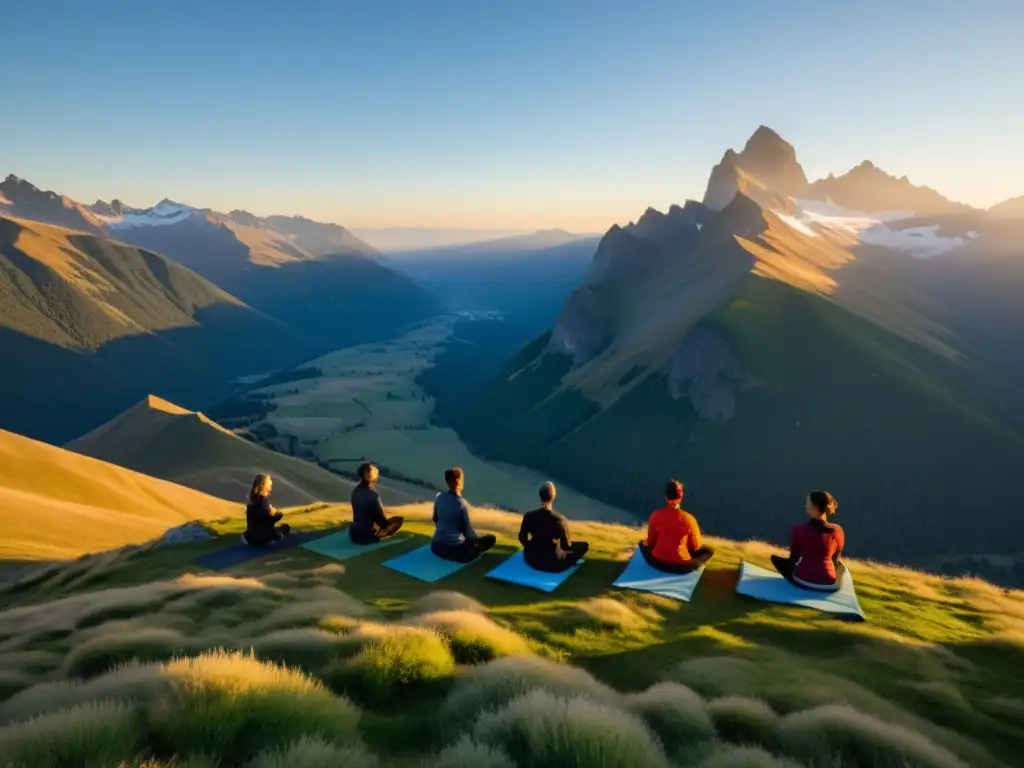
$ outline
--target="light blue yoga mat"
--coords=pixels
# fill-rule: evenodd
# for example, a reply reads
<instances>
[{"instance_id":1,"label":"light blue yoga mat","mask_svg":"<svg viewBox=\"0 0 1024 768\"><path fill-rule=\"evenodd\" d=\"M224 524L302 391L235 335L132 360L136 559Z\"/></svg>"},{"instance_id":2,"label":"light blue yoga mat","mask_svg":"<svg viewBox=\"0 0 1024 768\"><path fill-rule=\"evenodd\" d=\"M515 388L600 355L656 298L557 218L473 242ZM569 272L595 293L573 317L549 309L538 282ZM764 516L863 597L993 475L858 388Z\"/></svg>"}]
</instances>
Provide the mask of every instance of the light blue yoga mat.
<instances>
[{"instance_id":1,"label":"light blue yoga mat","mask_svg":"<svg viewBox=\"0 0 1024 768\"><path fill-rule=\"evenodd\" d=\"M816 592L798 587L788 581L777 572L742 561L740 571L740 579L736 589L737 594L748 596L760 600L783 604L794 605L851 618L866 619L855 593L853 578L848 569L845 574L840 589L836 592Z\"/></svg>"},{"instance_id":2,"label":"light blue yoga mat","mask_svg":"<svg viewBox=\"0 0 1024 768\"><path fill-rule=\"evenodd\" d=\"M460 570L476 561L465 563L456 562L440 558L433 554L429 545L425 545L390 561L384 562L383 566L425 582L435 582Z\"/></svg>"},{"instance_id":3,"label":"light blue yoga mat","mask_svg":"<svg viewBox=\"0 0 1024 768\"><path fill-rule=\"evenodd\" d=\"M408 537L398 536L387 539L374 544L360 545L352 543L347 528L322 538L302 544L303 548L337 560L342 561L361 555L379 551L382 547L386 547L409 540Z\"/></svg>"},{"instance_id":4,"label":"light blue yoga mat","mask_svg":"<svg viewBox=\"0 0 1024 768\"><path fill-rule=\"evenodd\" d=\"M523 551L519 550L495 569L487 573L486 577L540 590L548 593L552 592L572 575L584 561L580 560L572 567L564 572L555 574L537 571L526 564Z\"/></svg>"},{"instance_id":5,"label":"light blue yoga mat","mask_svg":"<svg viewBox=\"0 0 1024 768\"><path fill-rule=\"evenodd\" d=\"M616 587L652 593L689 603L704 570L703 567L689 574L671 574L660 571L649 565L637 548L623 573L612 585Z\"/></svg>"}]
</instances>

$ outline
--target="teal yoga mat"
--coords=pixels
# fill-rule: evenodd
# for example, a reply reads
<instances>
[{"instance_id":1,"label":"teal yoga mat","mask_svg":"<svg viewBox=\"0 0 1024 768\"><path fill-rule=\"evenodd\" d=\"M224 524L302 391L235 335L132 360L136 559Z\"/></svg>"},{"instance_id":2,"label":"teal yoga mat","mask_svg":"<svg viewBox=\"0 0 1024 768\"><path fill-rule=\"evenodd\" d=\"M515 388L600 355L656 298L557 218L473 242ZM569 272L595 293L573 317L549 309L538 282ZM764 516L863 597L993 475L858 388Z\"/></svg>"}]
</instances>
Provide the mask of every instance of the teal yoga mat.
<instances>
[{"instance_id":1,"label":"teal yoga mat","mask_svg":"<svg viewBox=\"0 0 1024 768\"><path fill-rule=\"evenodd\" d=\"M365 554L378 551L382 548L409 541L408 536L396 536L373 544L359 545L352 542L346 528L319 539L302 544L303 548L336 560L342 561Z\"/></svg>"},{"instance_id":2,"label":"teal yoga mat","mask_svg":"<svg viewBox=\"0 0 1024 768\"><path fill-rule=\"evenodd\" d=\"M456 572L477 561L477 559L468 563L461 563L443 559L433 554L429 545L426 545L382 564L386 567L428 583L435 582Z\"/></svg>"},{"instance_id":3,"label":"teal yoga mat","mask_svg":"<svg viewBox=\"0 0 1024 768\"><path fill-rule=\"evenodd\" d=\"M690 601L703 572L703 567L689 574L670 574L657 570L648 564L638 549L633 555L626 568L612 586L652 593L685 602Z\"/></svg>"},{"instance_id":4,"label":"teal yoga mat","mask_svg":"<svg viewBox=\"0 0 1024 768\"><path fill-rule=\"evenodd\" d=\"M760 567L744 561L741 565L741 575L736 590L737 594L764 601L804 607L849 618L865 620L865 615L862 610L856 595L852 576L848 568L837 592L817 592L796 586L781 576L778 572Z\"/></svg>"},{"instance_id":5,"label":"teal yoga mat","mask_svg":"<svg viewBox=\"0 0 1024 768\"><path fill-rule=\"evenodd\" d=\"M555 574L535 570L526 564L523 552L521 549L489 573L485 577L536 589L548 593L552 592L574 574L584 561L580 560L576 565L564 572Z\"/></svg>"}]
</instances>

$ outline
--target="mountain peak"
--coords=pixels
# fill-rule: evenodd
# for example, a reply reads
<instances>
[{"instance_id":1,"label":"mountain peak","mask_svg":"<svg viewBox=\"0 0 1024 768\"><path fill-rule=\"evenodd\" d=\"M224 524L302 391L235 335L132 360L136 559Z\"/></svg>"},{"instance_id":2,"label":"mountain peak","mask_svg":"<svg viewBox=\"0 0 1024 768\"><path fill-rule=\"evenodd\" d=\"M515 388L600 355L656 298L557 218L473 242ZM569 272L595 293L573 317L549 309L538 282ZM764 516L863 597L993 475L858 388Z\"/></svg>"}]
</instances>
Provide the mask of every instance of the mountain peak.
<instances>
[{"instance_id":1,"label":"mountain peak","mask_svg":"<svg viewBox=\"0 0 1024 768\"><path fill-rule=\"evenodd\" d=\"M802 193L808 184L806 176L797 160L795 148L768 126L760 125L747 141L741 153L729 149L725 152L721 161L712 171L703 201L705 205L714 210L723 210L738 192L747 188L750 180L768 192L774 192L789 196Z\"/></svg>"}]
</instances>

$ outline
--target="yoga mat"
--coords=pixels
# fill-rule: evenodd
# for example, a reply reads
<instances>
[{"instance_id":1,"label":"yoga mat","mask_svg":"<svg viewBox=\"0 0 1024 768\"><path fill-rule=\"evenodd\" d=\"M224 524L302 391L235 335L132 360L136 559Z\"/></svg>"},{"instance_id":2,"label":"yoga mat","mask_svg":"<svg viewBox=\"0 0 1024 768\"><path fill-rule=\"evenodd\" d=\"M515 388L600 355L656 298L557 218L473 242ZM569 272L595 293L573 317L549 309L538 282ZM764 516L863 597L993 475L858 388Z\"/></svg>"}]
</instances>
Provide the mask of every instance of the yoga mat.
<instances>
[{"instance_id":1,"label":"yoga mat","mask_svg":"<svg viewBox=\"0 0 1024 768\"><path fill-rule=\"evenodd\" d=\"M450 575L475 562L461 563L443 559L433 554L428 544L382 564L391 569L425 582L431 583Z\"/></svg>"},{"instance_id":2,"label":"yoga mat","mask_svg":"<svg viewBox=\"0 0 1024 768\"><path fill-rule=\"evenodd\" d=\"M739 582L736 589L736 593L764 601L804 607L828 613L864 620L865 616L855 593L853 578L848 568L845 574L840 589L836 592L818 592L798 587L788 581L777 572L754 565L744 561L741 565Z\"/></svg>"},{"instance_id":3,"label":"yoga mat","mask_svg":"<svg viewBox=\"0 0 1024 768\"><path fill-rule=\"evenodd\" d=\"M564 572L555 574L538 571L528 566L525 561L523 551L521 549L497 567L486 574L486 577L536 589L549 593L553 591L577 571L583 560Z\"/></svg>"},{"instance_id":4,"label":"yoga mat","mask_svg":"<svg viewBox=\"0 0 1024 768\"><path fill-rule=\"evenodd\" d=\"M623 573L612 585L616 587L652 593L685 602L690 601L703 572L703 567L688 574L671 574L660 571L649 565L637 548Z\"/></svg>"},{"instance_id":5,"label":"yoga mat","mask_svg":"<svg viewBox=\"0 0 1024 768\"><path fill-rule=\"evenodd\" d=\"M360 545L353 543L346 528L314 541L301 545L306 549L337 560L342 561L361 555L381 550L381 548L408 541L408 537L398 535L374 544Z\"/></svg>"},{"instance_id":6,"label":"yoga mat","mask_svg":"<svg viewBox=\"0 0 1024 768\"><path fill-rule=\"evenodd\" d=\"M202 555L193 561L206 568L214 570L225 570L245 562L285 550L305 545L326 536L322 530L313 532L294 532L277 543L264 547L253 547L246 544L239 544L235 546Z\"/></svg>"}]
</instances>

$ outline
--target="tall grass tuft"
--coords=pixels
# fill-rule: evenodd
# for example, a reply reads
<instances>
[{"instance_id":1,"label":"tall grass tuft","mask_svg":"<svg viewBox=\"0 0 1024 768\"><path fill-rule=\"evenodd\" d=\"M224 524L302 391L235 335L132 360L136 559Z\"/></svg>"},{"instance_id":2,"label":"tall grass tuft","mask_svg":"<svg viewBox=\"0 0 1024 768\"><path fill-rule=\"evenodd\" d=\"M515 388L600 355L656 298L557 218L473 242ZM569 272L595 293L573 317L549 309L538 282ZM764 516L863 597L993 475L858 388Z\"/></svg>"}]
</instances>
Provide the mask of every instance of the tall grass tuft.
<instances>
[{"instance_id":1,"label":"tall grass tuft","mask_svg":"<svg viewBox=\"0 0 1024 768\"><path fill-rule=\"evenodd\" d=\"M154 664L144 665L130 664L86 681L57 681L38 684L15 695L0 705L0 723L26 719L97 701L119 701L127 703L140 702L158 694L166 682L161 678L162 666Z\"/></svg>"},{"instance_id":2,"label":"tall grass tuft","mask_svg":"<svg viewBox=\"0 0 1024 768\"><path fill-rule=\"evenodd\" d=\"M261 750L309 736L317 736L339 744L358 743L359 709L347 699L333 695L318 682L300 672L261 662L250 656L235 653L211 652L195 658L176 660L163 669L169 684L168 693L150 702L148 713L154 741L166 751L186 755L202 753L216 755L228 762L237 762L252 757Z\"/></svg>"},{"instance_id":3,"label":"tall grass tuft","mask_svg":"<svg viewBox=\"0 0 1024 768\"><path fill-rule=\"evenodd\" d=\"M470 669L456 681L454 688L443 705L441 719L447 723L462 724L470 721L481 711L501 707L518 696L532 690L539 689L567 697L582 695L602 702L617 703L620 697L616 692L599 682L584 670L532 656L511 656Z\"/></svg>"},{"instance_id":4,"label":"tall grass tuft","mask_svg":"<svg viewBox=\"0 0 1024 768\"><path fill-rule=\"evenodd\" d=\"M835 763L898 768L966 768L966 763L951 752L937 745L922 735L905 727L884 722L843 705L827 705L789 715L781 720L778 731L781 744L787 753L812 765L831 768Z\"/></svg>"},{"instance_id":5,"label":"tall grass tuft","mask_svg":"<svg viewBox=\"0 0 1024 768\"><path fill-rule=\"evenodd\" d=\"M627 696L625 700L629 709L643 719L668 747L673 748L704 741L714 738L715 732L714 726L701 698L691 690L677 683L664 682L655 685L644 692Z\"/></svg>"},{"instance_id":6,"label":"tall grass tuft","mask_svg":"<svg viewBox=\"0 0 1024 768\"><path fill-rule=\"evenodd\" d=\"M697 765L701 768L801 768L801 766L785 758L775 756L761 748L749 746L726 746L715 751ZM835 763L830 763L830 768L841 768L841 764Z\"/></svg>"},{"instance_id":7,"label":"tall grass tuft","mask_svg":"<svg viewBox=\"0 0 1024 768\"><path fill-rule=\"evenodd\" d=\"M486 616L470 611L439 611L418 616L408 620L413 624L432 628L446 638L458 663L475 664L505 656L528 653L529 649L527 641L520 635L497 624Z\"/></svg>"},{"instance_id":8,"label":"tall grass tuft","mask_svg":"<svg viewBox=\"0 0 1024 768\"><path fill-rule=\"evenodd\" d=\"M373 704L385 704L414 691L421 692L431 689L448 680L455 673L455 662L447 645L437 632L423 628L394 625L380 625L373 628L373 635L366 638L361 649L354 657L338 662L325 672L325 677L332 685Z\"/></svg>"},{"instance_id":9,"label":"tall grass tuft","mask_svg":"<svg viewBox=\"0 0 1024 768\"><path fill-rule=\"evenodd\" d=\"M765 702L755 698L736 696L729 696L713 700L707 703L707 709L720 739L737 745L755 744L770 748L776 746L779 717L773 709Z\"/></svg>"},{"instance_id":10,"label":"tall grass tuft","mask_svg":"<svg viewBox=\"0 0 1024 768\"><path fill-rule=\"evenodd\" d=\"M252 641L252 649L259 658L266 660L302 668L312 672L319 672L331 661L332 657L342 643L342 639L334 633L315 628L295 628L276 631Z\"/></svg>"},{"instance_id":11,"label":"tall grass tuft","mask_svg":"<svg viewBox=\"0 0 1024 768\"><path fill-rule=\"evenodd\" d=\"M568 766L601 766L605 768L668 768L669 763L657 738L638 717L624 710L581 697L565 698L543 691L535 691L514 699L501 710L483 713L473 727L473 736L476 741L500 747L518 764L535 768L564 768Z\"/></svg>"},{"instance_id":12,"label":"tall grass tuft","mask_svg":"<svg viewBox=\"0 0 1024 768\"><path fill-rule=\"evenodd\" d=\"M423 760L421 768L516 768L515 764L503 750L476 743L467 737L463 737L459 741L443 750L439 753Z\"/></svg>"},{"instance_id":13,"label":"tall grass tuft","mask_svg":"<svg viewBox=\"0 0 1024 768\"><path fill-rule=\"evenodd\" d=\"M129 661L165 661L187 650L189 643L181 633L168 629L143 629L131 633L105 634L93 638L77 646L66 656L62 670L66 676L93 677Z\"/></svg>"},{"instance_id":14,"label":"tall grass tuft","mask_svg":"<svg viewBox=\"0 0 1024 768\"><path fill-rule=\"evenodd\" d=\"M341 746L316 738L306 736L287 746L267 751L259 755L248 764L247 768L377 768L379 762L376 757L360 746Z\"/></svg>"},{"instance_id":15,"label":"tall grass tuft","mask_svg":"<svg viewBox=\"0 0 1024 768\"><path fill-rule=\"evenodd\" d=\"M141 719L137 708L120 702L94 702L69 709L6 725L0 728L0 753L4 767L21 768L107 768L129 759L136 753L143 739Z\"/></svg>"},{"instance_id":16,"label":"tall grass tuft","mask_svg":"<svg viewBox=\"0 0 1024 768\"><path fill-rule=\"evenodd\" d=\"M474 599L458 592L441 590L429 593L413 601L408 610L406 615L416 615L446 611L464 611L482 614L486 614L487 610L483 605Z\"/></svg>"},{"instance_id":17,"label":"tall grass tuft","mask_svg":"<svg viewBox=\"0 0 1024 768\"><path fill-rule=\"evenodd\" d=\"M599 597L581 602L576 607L576 611L583 620L590 623L595 623L601 626L626 631L642 630L650 626L650 621L646 617L620 601L609 598Z\"/></svg>"}]
</instances>

